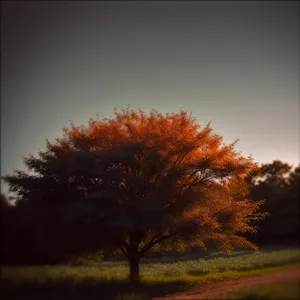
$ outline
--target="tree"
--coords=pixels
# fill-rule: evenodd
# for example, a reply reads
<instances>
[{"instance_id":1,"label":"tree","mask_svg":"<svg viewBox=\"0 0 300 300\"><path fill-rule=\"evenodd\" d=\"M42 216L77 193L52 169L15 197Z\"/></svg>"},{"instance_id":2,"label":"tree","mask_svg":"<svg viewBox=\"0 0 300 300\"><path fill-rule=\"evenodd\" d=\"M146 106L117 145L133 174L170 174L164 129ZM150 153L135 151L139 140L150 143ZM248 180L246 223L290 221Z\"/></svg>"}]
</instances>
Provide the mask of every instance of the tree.
<instances>
[{"instance_id":1,"label":"tree","mask_svg":"<svg viewBox=\"0 0 300 300\"><path fill-rule=\"evenodd\" d=\"M266 164L262 164L260 173L254 178L250 193L252 199L265 199L265 203L264 208L270 213L270 217L264 220L260 224L260 231L258 235L261 244L290 243L298 240L299 222L299 168L295 168L292 172L292 166L275 159L272 163Z\"/></svg>"},{"instance_id":2,"label":"tree","mask_svg":"<svg viewBox=\"0 0 300 300\"><path fill-rule=\"evenodd\" d=\"M265 217L267 213L257 212L262 202L248 199L243 186L244 180L259 168L250 157L245 158L234 150L236 143L224 146L221 136L213 133L209 125L203 128L196 124L196 120L183 111L164 115L154 110L147 114L141 110L132 111L128 110L116 111L114 118L90 119L88 126L76 126L72 123L70 129L64 127L64 135L53 143L47 141L47 150L39 153L39 157L31 156L25 159L25 163L31 174L17 170L14 175L4 177L11 190L19 195L19 202L34 209L30 219L36 218L43 229L43 235L48 241L51 234L44 235L46 231L56 229L55 237L61 234L60 245L68 244L72 251L95 251L104 247L120 251L127 257L130 267L130 281L139 281L139 262L146 252L156 247L182 250L186 246L198 245L204 248L209 243L213 242L218 246L229 251L236 247L248 247L256 250L258 248L242 236L245 232L256 231L257 221Z\"/></svg>"},{"instance_id":3,"label":"tree","mask_svg":"<svg viewBox=\"0 0 300 300\"><path fill-rule=\"evenodd\" d=\"M288 179L289 185L294 188L295 188L295 192L299 194L300 177L300 164L298 164L298 166L294 168L290 175Z\"/></svg>"},{"instance_id":4,"label":"tree","mask_svg":"<svg viewBox=\"0 0 300 300\"><path fill-rule=\"evenodd\" d=\"M9 201L5 195L1 193L0 196L0 204L1 212L3 212L10 208L10 205Z\"/></svg>"}]
</instances>

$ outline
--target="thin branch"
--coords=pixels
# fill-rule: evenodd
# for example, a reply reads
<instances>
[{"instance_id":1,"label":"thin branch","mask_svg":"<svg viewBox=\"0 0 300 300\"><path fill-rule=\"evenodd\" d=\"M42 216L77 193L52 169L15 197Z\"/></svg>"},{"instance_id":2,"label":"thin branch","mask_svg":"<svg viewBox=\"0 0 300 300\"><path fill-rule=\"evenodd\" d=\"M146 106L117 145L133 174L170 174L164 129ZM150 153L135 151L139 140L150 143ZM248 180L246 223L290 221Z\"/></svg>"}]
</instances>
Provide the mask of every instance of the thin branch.
<instances>
[{"instance_id":1,"label":"thin branch","mask_svg":"<svg viewBox=\"0 0 300 300\"><path fill-rule=\"evenodd\" d=\"M154 235L150 241L149 241L148 245L152 243L152 241L153 243L155 239L158 238L158 234L157 233L155 234ZM146 245L145 247L143 247L142 251L147 247Z\"/></svg>"},{"instance_id":2,"label":"thin branch","mask_svg":"<svg viewBox=\"0 0 300 300\"><path fill-rule=\"evenodd\" d=\"M118 247L120 248L119 249L122 251L124 255L128 257L128 252L124 249L122 245Z\"/></svg>"},{"instance_id":3,"label":"thin branch","mask_svg":"<svg viewBox=\"0 0 300 300\"><path fill-rule=\"evenodd\" d=\"M179 203L177 202L184 197L185 194L194 186L198 185L200 183L205 181L206 179L207 178L198 179L200 178L195 178L192 183L188 184L185 184L181 185L181 189L183 186L187 186L187 187L179 196L172 198L176 200L174 201L165 207L169 212L170 210L170 209L174 208L175 205Z\"/></svg>"},{"instance_id":4,"label":"thin branch","mask_svg":"<svg viewBox=\"0 0 300 300\"><path fill-rule=\"evenodd\" d=\"M155 245L162 241L167 239L174 235L178 234L178 232L174 232L165 236L160 236L162 237L155 239L157 240L152 240L156 238L155 237L150 241L148 245L144 247L140 253L143 254L150 249Z\"/></svg>"}]
</instances>

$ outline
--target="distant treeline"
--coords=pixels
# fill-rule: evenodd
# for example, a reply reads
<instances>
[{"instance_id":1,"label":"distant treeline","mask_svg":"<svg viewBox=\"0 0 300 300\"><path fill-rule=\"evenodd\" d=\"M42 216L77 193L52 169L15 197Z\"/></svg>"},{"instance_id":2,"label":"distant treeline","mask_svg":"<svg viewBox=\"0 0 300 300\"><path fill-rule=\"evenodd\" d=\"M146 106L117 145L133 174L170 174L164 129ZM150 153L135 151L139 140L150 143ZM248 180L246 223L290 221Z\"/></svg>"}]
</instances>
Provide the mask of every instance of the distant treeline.
<instances>
[{"instance_id":1,"label":"distant treeline","mask_svg":"<svg viewBox=\"0 0 300 300\"><path fill-rule=\"evenodd\" d=\"M264 199L265 203L261 209L270 213L268 217L260 222L257 233L247 234L247 238L258 246L277 245L281 244L288 245L295 245L299 243L299 203L300 165L293 169L290 165L277 160L270 164L262 164L260 174L253 175L246 180L248 185L245 189L249 191L249 197L255 200L260 200ZM72 249L64 247L65 241L57 239L55 241L51 237L43 236L43 230L39 223L34 223L30 222L31 214L27 211L28 207L21 202L17 205L11 205L4 195L1 195L1 265L26 264L55 264L65 262L69 260L73 254ZM59 226L52 230L54 234L60 230ZM102 258L101 254L97 254L97 257ZM76 239L76 232L74 232L74 239ZM81 239L78 243L85 243ZM48 218L56 218L53 215ZM103 254L108 256L108 252Z\"/></svg>"},{"instance_id":2,"label":"distant treeline","mask_svg":"<svg viewBox=\"0 0 300 300\"><path fill-rule=\"evenodd\" d=\"M299 224L300 216L299 212L300 192L300 167L299 165L295 168L286 163L277 160L272 163L262 165L260 175L249 178L250 192L250 197L255 200L264 199L265 203L262 208L265 211L269 212L271 214L259 223L258 233L249 235L249 239L258 245L299 244Z\"/></svg>"}]
</instances>

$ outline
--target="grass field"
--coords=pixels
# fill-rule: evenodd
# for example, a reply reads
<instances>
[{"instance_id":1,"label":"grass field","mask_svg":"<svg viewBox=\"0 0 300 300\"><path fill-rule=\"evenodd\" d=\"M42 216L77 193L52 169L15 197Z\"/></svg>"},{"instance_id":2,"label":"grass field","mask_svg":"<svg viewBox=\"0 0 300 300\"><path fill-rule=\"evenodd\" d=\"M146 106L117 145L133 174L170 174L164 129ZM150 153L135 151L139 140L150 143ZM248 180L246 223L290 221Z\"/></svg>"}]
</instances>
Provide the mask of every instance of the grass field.
<instances>
[{"instance_id":1,"label":"grass field","mask_svg":"<svg viewBox=\"0 0 300 300\"><path fill-rule=\"evenodd\" d=\"M239 251L229 255L220 252L209 254L203 257L190 259L185 257L177 257L175 262L171 258L150 260L141 263L141 276L144 283L139 287L129 286L125 281L128 274L128 266L126 262L113 262L109 261L91 265L77 266L63 265L59 266L21 267L3 267L1 274L1 299L18 299L25 296L31 299L75 299L115 299L145 299L187 289L199 282L222 280L232 278L237 278L279 270L286 266L299 263L300 257L300 249L278 249L276 250L266 249L259 252Z\"/></svg>"},{"instance_id":2,"label":"grass field","mask_svg":"<svg viewBox=\"0 0 300 300\"><path fill-rule=\"evenodd\" d=\"M255 288L255 290L251 289L245 289L238 291L224 300L242 299L245 300L273 300L278 299L283 300L281 299L295 300L300 298L300 279L282 283L278 283L265 286L259 288Z\"/></svg>"}]
</instances>

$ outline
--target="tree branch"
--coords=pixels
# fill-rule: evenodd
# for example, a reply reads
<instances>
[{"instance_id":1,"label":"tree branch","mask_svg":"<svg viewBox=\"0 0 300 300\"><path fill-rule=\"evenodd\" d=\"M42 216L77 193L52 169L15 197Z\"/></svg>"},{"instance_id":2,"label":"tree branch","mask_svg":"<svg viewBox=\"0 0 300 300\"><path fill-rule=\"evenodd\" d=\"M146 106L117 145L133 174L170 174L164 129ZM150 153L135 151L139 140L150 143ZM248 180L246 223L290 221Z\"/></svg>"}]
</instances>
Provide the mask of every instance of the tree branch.
<instances>
[{"instance_id":1,"label":"tree branch","mask_svg":"<svg viewBox=\"0 0 300 300\"><path fill-rule=\"evenodd\" d=\"M124 249L122 245L120 245L119 248L123 253L124 255L128 257L128 252Z\"/></svg>"},{"instance_id":2,"label":"tree branch","mask_svg":"<svg viewBox=\"0 0 300 300\"><path fill-rule=\"evenodd\" d=\"M177 230L176 232L174 232L164 236L162 236L159 238L158 238L155 240L156 237L154 236L147 246L146 246L142 249L140 253L143 254L150 249L155 245L162 241L167 239L177 234L178 234Z\"/></svg>"}]
</instances>

